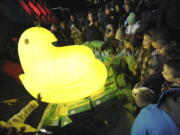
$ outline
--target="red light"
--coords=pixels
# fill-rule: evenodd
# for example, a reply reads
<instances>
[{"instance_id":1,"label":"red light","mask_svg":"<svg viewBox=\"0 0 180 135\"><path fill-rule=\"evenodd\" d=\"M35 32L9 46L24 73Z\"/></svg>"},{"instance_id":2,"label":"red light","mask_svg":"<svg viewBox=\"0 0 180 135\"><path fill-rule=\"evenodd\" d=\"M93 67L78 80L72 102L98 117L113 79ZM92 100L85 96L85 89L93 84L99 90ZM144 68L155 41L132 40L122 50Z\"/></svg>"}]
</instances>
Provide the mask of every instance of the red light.
<instances>
[{"instance_id":1,"label":"red light","mask_svg":"<svg viewBox=\"0 0 180 135\"><path fill-rule=\"evenodd\" d=\"M28 1L29 6L30 6L37 15L40 16L41 14L40 10L30 1Z\"/></svg>"},{"instance_id":2,"label":"red light","mask_svg":"<svg viewBox=\"0 0 180 135\"><path fill-rule=\"evenodd\" d=\"M28 5L22 0L19 0L20 3L24 10L30 15L32 14L30 9Z\"/></svg>"},{"instance_id":3,"label":"red light","mask_svg":"<svg viewBox=\"0 0 180 135\"><path fill-rule=\"evenodd\" d=\"M43 6L46 11L49 15L51 15L51 11L49 10L45 4L43 4Z\"/></svg>"},{"instance_id":4,"label":"red light","mask_svg":"<svg viewBox=\"0 0 180 135\"><path fill-rule=\"evenodd\" d=\"M46 16L46 12L39 3L36 4L37 6L40 10L43 15Z\"/></svg>"}]
</instances>

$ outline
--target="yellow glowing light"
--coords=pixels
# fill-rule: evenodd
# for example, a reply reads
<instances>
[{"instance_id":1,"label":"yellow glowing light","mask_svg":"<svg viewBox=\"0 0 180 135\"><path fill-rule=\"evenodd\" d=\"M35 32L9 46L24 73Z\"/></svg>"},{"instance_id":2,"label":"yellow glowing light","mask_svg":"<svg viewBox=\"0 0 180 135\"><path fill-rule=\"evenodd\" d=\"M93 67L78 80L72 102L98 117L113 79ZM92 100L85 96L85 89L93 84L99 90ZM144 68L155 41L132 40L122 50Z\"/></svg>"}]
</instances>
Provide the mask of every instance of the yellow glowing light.
<instances>
[{"instance_id":1,"label":"yellow glowing light","mask_svg":"<svg viewBox=\"0 0 180 135\"><path fill-rule=\"evenodd\" d=\"M90 48L82 45L77 45L61 47L56 47L51 44L57 41L56 37L48 30L44 28L40 27L33 27L26 30L21 36L19 40L18 47L18 51L21 63L24 73L20 75L20 79L27 90L32 96L37 97L37 93L41 93L42 101L50 103L65 103L79 100L86 97L91 96L97 93L102 92L107 76L107 71L105 66L103 63L96 59L93 53Z\"/></svg>"}]
</instances>

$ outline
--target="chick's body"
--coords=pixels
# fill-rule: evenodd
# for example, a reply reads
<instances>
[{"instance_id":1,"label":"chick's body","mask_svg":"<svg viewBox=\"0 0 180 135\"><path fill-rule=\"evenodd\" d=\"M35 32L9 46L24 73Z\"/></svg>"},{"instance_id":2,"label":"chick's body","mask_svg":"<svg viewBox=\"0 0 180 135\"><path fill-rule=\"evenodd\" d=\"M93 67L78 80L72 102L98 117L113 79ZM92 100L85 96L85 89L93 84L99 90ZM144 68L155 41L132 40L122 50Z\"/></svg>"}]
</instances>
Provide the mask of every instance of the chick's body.
<instances>
[{"instance_id":1,"label":"chick's body","mask_svg":"<svg viewBox=\"0 0 180 135\"><path fill-rule=\"evenodd\" d=\"M18 45L18 50L21 63L22 67L24 71L24 74L20 75L20 79L25 87L32 96L36 97L38 93L41 93L43 101L47 102L56 103L61 103L70 102L84 98L92 95L101 89L102 89L106 81L107 73L105 66L99 60L95 59L93 52L88 47L81 45L77 45L61 47L55 47L52 43L57 41L56 37L48 30L44 28L40 27L32 27L24 32L21 36Z\"/></svg>"}]
</instances>

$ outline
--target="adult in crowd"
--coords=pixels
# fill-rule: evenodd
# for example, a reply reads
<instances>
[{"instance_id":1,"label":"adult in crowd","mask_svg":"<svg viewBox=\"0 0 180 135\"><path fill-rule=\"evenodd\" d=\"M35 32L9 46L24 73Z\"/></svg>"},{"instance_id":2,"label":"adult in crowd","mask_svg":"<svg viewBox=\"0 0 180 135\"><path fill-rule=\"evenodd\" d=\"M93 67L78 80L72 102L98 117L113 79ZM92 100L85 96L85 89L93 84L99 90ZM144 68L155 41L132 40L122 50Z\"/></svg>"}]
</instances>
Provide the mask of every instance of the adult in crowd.
<instances>
[{"instance_id":1,"label":"adult in crowd","mask_svg":"<svg viewBox=\"0 0 180 135\"><path fill-rule=\"evenodd\" d=\"M114 26L115 32L120 26L121 28L121 26L126 18L123 8L118 4L115 5L114 18Z\"/></svg>"},{"instance_id":2,"label":"adult in crowd","mask_svg":"<svg viewBox=\"0 0 180 135\"><path fill-rule=\"evenodd\" d=\"M103 25L103 28L101 29L105 30L107 25L109 24L113 24L114 26L113 22L114 24L114 16L112 14L111 9L109 4L108 3L105 7L103 16L101 20L103 22L99 22Z\"/></svg>"},{"instance_id":3,"label":"adult in crowd","mask_svg":"<svg viewBox=\"0 0 180 135\"><path fill-rule=\"evenodd\" d=\"M95 15L91 12L89 12L87 17L88 21L87 30L86 29L87 35L86 33L87 38L86 36L86 41L100 40L103 41L103 35L100 30L98 24L97 19L96 21Z\"/></svg>"},{"instance_id":4,"label":"adult in crowd","mask_svg":"<svg viewBox=\"0 0 180 135\"><path fill-rule=\"evenodd\" d=\"M150 75L152 74L151 71L151 69L156 65L152 64L154 63L154 60L152 56L152 53L154 49L153 49L151 40L152 34L150 32L146 32L144 35L143 40L143 44L139 58L137 60L139 64L139 65L138 69L139 67L140 80L144 80L146 78Z\"/></svg>"},{"instance_id":5,"label":"adult in crowd","mask_svg":"<svg viewBox=\"0 0 180 135\"><path fill-rule=\"evenodd\" d=\"M69 19L68 26L70 30L72 25L73 25L78 28L79 28L79 23L76 16L72 14L71 14Z\"/></svg>"},{"instance_id":6,"label":"adult in crowd","mask_svg":"<svg viewBox=\"0 0 180 135\"><path fill-rule=\"evenodd\" d=\"M140 24L138 20L137 22L137 18L135 13L131 12L128 17L127 20L128 24L126 30L125 29L125 34L129 35L137 33L136 32L136 31L140 26Z\"/></svg>"}]
</instances>

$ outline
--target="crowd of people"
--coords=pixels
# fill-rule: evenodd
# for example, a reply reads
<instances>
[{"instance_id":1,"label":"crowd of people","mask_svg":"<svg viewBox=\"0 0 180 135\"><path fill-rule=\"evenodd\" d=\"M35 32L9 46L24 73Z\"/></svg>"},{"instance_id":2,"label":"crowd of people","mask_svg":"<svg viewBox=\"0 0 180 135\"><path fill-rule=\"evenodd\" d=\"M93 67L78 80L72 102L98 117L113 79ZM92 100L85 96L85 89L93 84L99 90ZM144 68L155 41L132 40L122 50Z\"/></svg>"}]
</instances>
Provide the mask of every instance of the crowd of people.
<instances>
[{"instance_id":1,"label":"crowd of people","mask_svg":"<svg viewBox=\"0 0 180 135\"><path fill-rule=\"evenodd\" d=\"M132 91L132 95L135 104L140 111L133 125L131 135L176 135L180 134L180 70L180 38L179 40L180 32L180 22L174 20L178 15L178 10L180 10L180 2L176 0L166 0L162 2L157 0L124 0L124 2L118 2L113 5L108 4L103 8L96 10L89 11L78 15L72 14L58 24L54 24L49 28L59 40L57 46L74 45L80 45L86 42L97 41L102 41L104 44L101 50L107 50L117 62L111 64L115 71L117 77L124 75L123 79L126 83L131 85ZM119 83L119 89L124 88Z\"/></svg>"},{"instance_id":2,"label":"crowd of people","mask_svg":"<svg viewBox=\"0 0 180 135\"><path fill-rule=\"evenodd\" d=\"M180 78L179 74L180 60L179 56L180 52L179 27L180 25L172 19L173 14L177 14L173 10L178 11L178 7L179 3L174 0L171 4L168 0L162 3L156 0L142 0L138 1L134 0L124 0L124 4L116 3L112 6L106 5L103 10L91 11L87 12L85 17L81 16L70 15L70 19L66 23L62 21L60 27L53 25L56 29L51 29L55 34L63 45L78 44L82 44L85 42L90 41L99 40L104 42L105 49L109 49L111 54L116 57L118 62L116 64L112 63L116 70L117 76L124 74L126 83L131 84L132 88L132 96L137 107L141 110L132 128L132 135L143 135L147 134L151 135L160 134L175 135L180 134L178 117L179 109L179 97L180 89L178 89L180 85ZM165 13L164 11L166 6L167 8ZM156 104L152 105L149 104Z\"/></svg>"}]
</instances>

